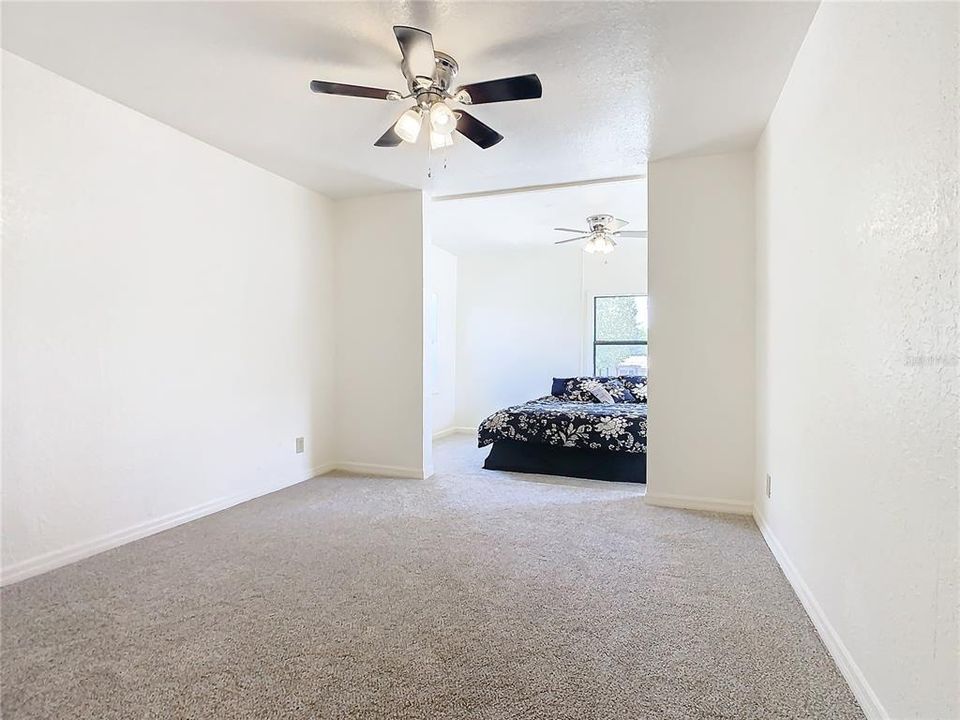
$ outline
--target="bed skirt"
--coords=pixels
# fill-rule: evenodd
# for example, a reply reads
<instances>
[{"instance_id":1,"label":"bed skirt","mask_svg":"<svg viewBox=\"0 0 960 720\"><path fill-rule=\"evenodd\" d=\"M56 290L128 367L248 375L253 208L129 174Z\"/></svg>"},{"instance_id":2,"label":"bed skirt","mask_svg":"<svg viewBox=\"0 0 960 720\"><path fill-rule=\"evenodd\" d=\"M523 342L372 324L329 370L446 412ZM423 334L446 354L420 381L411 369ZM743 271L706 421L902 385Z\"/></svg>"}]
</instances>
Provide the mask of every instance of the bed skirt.
<instances>
[{"instance_id":1,"label":"bed skirt","mask_svg":"<svg viewBox=\"0 0 960 720\"><path fill-rule=\"evenodd\" d=\"M486 469L624 482L646 483L646 453L620 453L610 451L565 447L503 439L495 441L484 464Z\"/></svg>"}]
</instances>

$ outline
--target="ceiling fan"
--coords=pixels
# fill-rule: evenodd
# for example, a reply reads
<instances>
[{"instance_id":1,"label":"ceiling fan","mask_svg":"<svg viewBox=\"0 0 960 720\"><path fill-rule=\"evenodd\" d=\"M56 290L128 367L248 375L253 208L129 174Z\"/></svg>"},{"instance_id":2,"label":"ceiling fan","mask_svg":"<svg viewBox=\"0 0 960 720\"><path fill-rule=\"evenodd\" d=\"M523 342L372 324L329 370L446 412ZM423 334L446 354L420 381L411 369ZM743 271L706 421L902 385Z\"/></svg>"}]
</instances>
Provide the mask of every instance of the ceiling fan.
<instances>
[{"instance_id":1,"label":"ceiling fan","mask_svg":"<svg viewBox=\"0 0 960 720\"><path fill-rule=\"evenodd\" d=\"M577 230L566 228L555 228L556 231L577 233L579 236L554 242L556 244L563 244L580 240L588 239L583 249L588 253L598 253L607 254L613 251L617 244L613 239L622 237L641 238L646 238L648 233L644 231L626 231L621 229L630 223L607 214L599 214L587 218L588 230Z\"/></svg>"},{"instance_id":2,"label":"ceiling fan","mask_svg":"<svg viewBox=\"0 0 960 720\"><path fill-rule=\"evenodd\" d=\"M431 149L439 149L453 144L453 131L458 131L484 150L502 141L503 136L467 112L452 110L448 104L475 105L506 101L541 98L542 92L541 83L536 73L470 84L450 89L459 68L457 62L448 54L434 50L432 36L429 32L408 26L393 26L402 56L401 70L407 82L408 94L402 94L398 91L314 80L310 84L311 90L318 93L396 101L414 98L416 104L404 112L399 118L374 144L379 147L397 147L401 142L416 143L424 118L428 119Z\"/></svg>"}]
</instances>

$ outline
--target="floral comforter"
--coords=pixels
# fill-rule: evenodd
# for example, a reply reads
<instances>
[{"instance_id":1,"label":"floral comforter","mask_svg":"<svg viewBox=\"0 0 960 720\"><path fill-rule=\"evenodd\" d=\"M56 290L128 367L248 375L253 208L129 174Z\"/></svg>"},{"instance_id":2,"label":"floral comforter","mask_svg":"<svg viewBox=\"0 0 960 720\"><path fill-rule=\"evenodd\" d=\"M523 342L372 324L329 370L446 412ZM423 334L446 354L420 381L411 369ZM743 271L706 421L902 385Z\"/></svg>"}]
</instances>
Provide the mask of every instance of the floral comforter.
<instances>
[{"instance_id":1,"label":"floral comforter","mask_svg":"<svg viewBox=\"0 0 960 720\"><path fill-rule=\"evenodd\" d=\"M502 439L559 446L633 453L646 453L647 405L640 403L604 403L571 401L552 396L549 396L498 411L487 418L479 425L478 444L480 448Z\"/></svg>"}]
</instances>

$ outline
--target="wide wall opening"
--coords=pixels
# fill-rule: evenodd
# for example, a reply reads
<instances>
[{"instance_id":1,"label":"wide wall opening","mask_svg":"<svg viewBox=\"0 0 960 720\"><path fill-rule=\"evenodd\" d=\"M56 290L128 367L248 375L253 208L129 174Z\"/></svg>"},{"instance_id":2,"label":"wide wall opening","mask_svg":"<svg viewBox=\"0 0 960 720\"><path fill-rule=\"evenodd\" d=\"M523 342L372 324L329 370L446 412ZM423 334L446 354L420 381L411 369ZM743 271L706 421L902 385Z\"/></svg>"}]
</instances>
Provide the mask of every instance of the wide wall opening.
<instances>
[{"instance_id":1,"label":"wide wall opening","mask_svg":"<svg viewBox=\"0 0 960 720\"><path fill-rule=\"evenodd\" d=\"M427 384L438 471L447 462L464 467L491 467L491 456L510 448L524 452L501 467L511 470L573 477L643 482L646 445L647 291L646 180L639 179L432 199L426 285ZM457 453L442 450L456 445Z\"/></svg>"}]
</instances>

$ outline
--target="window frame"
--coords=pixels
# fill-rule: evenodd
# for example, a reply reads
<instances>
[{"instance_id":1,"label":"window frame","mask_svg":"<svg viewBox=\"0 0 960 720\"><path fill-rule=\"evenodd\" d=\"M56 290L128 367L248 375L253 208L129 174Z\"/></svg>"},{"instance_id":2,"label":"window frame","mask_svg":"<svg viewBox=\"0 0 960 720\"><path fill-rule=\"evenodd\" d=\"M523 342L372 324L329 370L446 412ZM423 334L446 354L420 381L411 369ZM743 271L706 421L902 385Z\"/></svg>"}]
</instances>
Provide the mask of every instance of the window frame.
<instances>
[{"instance_id":1,"label":"window frame","mask_svg":"<svg viewBox=\"0 0 960 720\"><path fill-rule=\"evenodd\" d=\"M598 299L611 298L619 298L626 297L635 298L639 297L648 298L649 295L637 293L620 293L616 294L592 295L593 313L593 334L591 347L593 376L597 376L596 355L597 346L636 346L641 345L648 348L648 340L597 340L597 303Z\"/></svg>"}]
</instances>

